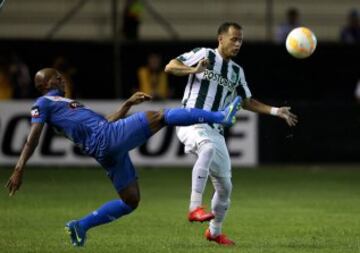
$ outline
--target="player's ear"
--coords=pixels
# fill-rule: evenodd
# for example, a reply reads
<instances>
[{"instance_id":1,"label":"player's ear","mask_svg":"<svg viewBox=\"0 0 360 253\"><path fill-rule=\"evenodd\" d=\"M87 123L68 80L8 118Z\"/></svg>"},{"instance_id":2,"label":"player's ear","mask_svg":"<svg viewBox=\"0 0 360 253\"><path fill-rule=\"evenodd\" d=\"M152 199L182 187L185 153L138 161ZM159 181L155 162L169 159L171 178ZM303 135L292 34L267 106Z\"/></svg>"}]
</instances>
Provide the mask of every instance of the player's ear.
<instances>
[{"instance_id":1,"label":"player's ear","mask_svg":"<svg viewBox=\"0 0 360 253\"><path fill-rule=\"evenodd\" d=\"M223 35L221 34L219 35L218 36L218 42L220 43L223 39Z\"/></svg>"}]
</instances>

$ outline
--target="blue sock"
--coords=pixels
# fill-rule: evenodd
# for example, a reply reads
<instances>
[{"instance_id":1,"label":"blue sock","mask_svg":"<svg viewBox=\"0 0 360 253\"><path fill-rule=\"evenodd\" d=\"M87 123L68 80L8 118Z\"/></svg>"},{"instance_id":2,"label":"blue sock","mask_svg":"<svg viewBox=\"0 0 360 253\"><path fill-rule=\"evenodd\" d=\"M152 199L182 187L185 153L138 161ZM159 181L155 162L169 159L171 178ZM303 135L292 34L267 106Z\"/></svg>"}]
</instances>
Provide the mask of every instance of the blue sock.
<instances>
[{"instance_id":1,"label":"blue sock","mask_svg":"<svg viewBox=\"0 0 360 253\"><path fill-rule=\"evenodd\" d=\"M175 108L171 109L165 109L164 114L164 119L166 124L170 126L186 126L198 123L221 123L224 118L224 114L221 112L214 112L206 111L201 109L193 108Z\"/></svg>"},{"instance_id":2,"label":"blue sock","mask_svg":"<svg viewBox=\"0 0 360 253\"><path fill-rule=\"evenodd\" d=\"M134 210L121 200L119 199L117 200L113 200L106 203L98 209L94 211L88 215L83 218L79 220L79 224L85 231L95 226L97 226L103 224L108 223L117 219L124 215L125 215L133 211Z\"/></svg>"}]
</instances>

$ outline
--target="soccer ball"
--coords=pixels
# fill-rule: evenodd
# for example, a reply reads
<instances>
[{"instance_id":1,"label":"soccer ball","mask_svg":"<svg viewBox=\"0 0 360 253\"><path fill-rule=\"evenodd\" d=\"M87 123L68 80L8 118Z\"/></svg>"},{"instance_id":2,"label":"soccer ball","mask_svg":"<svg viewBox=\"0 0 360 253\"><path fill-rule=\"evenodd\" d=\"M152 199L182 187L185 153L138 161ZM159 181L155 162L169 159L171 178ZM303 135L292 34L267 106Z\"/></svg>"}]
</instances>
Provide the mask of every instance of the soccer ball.
<instances>
[{"instance_id":1,"label":"soccer ball","mask_svg":"<svg viewBox=\"0 0 360 253\"><path fill-rule=\"evenodd\" d=\"M300 58L300 59L309 57L314 51L316 47L317 43L317 41L316 37L313 32L309 29L305 27L300 27L293 29L288 35L286 41L286 48L289 53L296 58Z\"/></svg>"}]
</instances>

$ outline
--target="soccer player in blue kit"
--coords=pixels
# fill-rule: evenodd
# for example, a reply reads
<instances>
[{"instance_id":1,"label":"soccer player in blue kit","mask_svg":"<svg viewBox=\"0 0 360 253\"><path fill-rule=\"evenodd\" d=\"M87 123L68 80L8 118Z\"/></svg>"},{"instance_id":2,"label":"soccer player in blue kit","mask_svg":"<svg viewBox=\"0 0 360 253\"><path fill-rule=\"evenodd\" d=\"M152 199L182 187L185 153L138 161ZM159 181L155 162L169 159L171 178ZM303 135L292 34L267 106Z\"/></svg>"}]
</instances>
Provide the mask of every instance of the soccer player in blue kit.
<instances>
[{"instance_id":1,"label":"soccer player in blue kit","mask_svg":"<svg viewBox=\"0 0 360 253\"><path fill-rule=\"evenodd\" d=\"M192 109L177 108L155 111L139 112L124 118L132 106L152 98L148 95L139 91L131 96L116 112L104 117L95 112L76 101L63 97L66 83L65 78L56 69L46 68L37 72L35 76L35 86L44 95L39 97L31 110L31 129L18 161L12 174L6 185L11 197L20 188L26 163L33 153L37 145L45 123L49 125L79 146L85 154L95 158L105 170L119 195L120 199L110 201L81 219L68 222L65 227L70 236L71 241L74 246L83 246L86 239L86 233L90 228L113 221L135 210L138 205L140 198L139 188L135 169L130 159L128 152L140 145L165 126L182 126L201 123L216 123L231 126L235 121L235 115L241 103L240 97L236 97L233 101L224 111L212 112L194 108Z\"/></svg>"}]
</instances>

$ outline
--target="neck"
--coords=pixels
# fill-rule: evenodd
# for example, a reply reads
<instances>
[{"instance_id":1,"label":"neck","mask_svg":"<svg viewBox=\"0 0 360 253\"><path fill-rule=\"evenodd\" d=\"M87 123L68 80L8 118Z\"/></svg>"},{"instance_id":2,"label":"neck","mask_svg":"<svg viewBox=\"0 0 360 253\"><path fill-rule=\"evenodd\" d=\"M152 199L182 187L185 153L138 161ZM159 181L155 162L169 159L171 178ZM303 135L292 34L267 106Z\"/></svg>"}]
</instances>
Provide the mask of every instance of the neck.
<instances>
[{"instance_id":1,"label":"neck","mask_svg":"<svg viewBox=\"0 0 360 253\"><path fill-rule=\"evenodd\" d=\"M54 92L59 93L60 96L64 96L65 94L65 92L58 88L51 88L47 90L43 93L46 94L53 91Z\"/></svg>"},{"instance_id":2,"label":"neck","mask_svg":"<svg viewBox=\"0 0 360 253\"><path fill-rule=\"evenodd\" d=\"M222 48L219 46L217 49L219 53L224 60L230 60L231 57L227 56L224 52Z\"/></svg>"}]
</instances>

